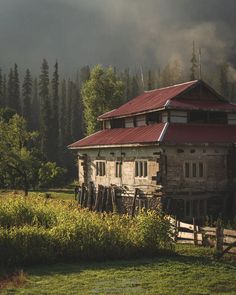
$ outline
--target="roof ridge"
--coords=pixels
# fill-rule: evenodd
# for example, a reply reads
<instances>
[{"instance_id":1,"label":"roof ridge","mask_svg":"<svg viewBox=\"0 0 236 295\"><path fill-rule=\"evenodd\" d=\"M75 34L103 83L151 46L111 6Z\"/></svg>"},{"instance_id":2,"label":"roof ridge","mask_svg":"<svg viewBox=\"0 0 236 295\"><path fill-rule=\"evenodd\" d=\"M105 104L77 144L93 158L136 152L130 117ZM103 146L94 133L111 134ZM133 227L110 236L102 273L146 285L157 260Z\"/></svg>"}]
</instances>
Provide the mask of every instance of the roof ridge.
<instances>
[{"instance_id":1,"label":"roof ridge","mask_svg":"<svg viewBox=\"0 0 236 295\"><path fill-rule=\"evenodd\" d=\"M176 84L169 86L158 88L150 90L145 90L144 93L154 92L154 91L166 89L170 88L184 85L192 83L196 82L194 83L196 83L200 81L201 80L191 80L193 81L189 81L181 83Z\"/></svg>"}]
</instances>

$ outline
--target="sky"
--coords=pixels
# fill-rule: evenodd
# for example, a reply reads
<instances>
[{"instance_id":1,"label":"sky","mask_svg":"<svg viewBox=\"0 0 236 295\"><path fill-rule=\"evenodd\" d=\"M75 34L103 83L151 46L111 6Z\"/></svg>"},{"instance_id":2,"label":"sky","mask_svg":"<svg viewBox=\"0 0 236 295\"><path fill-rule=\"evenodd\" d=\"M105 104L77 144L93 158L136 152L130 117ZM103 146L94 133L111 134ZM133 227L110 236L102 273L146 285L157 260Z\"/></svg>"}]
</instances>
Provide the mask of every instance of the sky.
<instances>
[{"instance_id":1,"label":"sky","mask_svg":"<svg viewBox=\"0 0 236 295\"><path fill-rule=\"evenodd\" d=\"M163 66L171 59L178 58L188 64L191 55L192 43L195 39L196 46L202 48L202 58L204 63L220 63L226 60L235 63L236 36L235 32L236 18L236 0L117 0L0 0L0 66L3 70L9 68L16 62L22 70L29 68L34 72L39 70L43 58L47 59L50 65L54 64L57 58L61 69L66 75L75 72L77 68L86 65L92 66L99 63L105 66L110 65L121 68L142 66L144 67Z\"/></svg>"}]
</instances>

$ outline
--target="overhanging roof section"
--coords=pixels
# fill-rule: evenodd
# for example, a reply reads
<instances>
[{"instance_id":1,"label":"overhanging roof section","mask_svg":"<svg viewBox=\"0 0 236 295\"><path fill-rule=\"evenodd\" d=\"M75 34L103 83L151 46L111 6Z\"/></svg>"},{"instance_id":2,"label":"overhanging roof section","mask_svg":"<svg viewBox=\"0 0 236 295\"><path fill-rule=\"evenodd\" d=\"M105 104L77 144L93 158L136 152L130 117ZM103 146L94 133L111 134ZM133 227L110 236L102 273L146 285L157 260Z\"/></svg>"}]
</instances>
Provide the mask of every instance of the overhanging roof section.
<instances>
[{"instance_id":1,"label":"overhanging roof section","mask_svg":"<svg viewBox=\"0 0 236 295\"><path fill-rule=\"evenodd\" d=\"M167 144L232 144L236 143L236 125L206 124L193 124L169 123L161 123L152 125L132 128L105 129L78 141L68 146L70 149L91 148L108 147L129 145L133 145L156 144L158 143Z\"/></svg>"},{"instance_id":2,"label":"overhanging roof section","mask_svg":"<svg viewBox=\"0 0 236 295\"><path fill-rule=\"evenodd\" d=\"M189 124L173 123L169 124L162 141L165 144L223 144L232 144L236 143L236 125L211 124Z\"/></svg>"},{"instance_id":3,"label":"overhanging roof section","mask_svg":"<svg viewBox=\"0 0 236 295\"><path fill-rule=\"evenodd\" d=\"M196 81L192 81L185 83L172 86L168 87L145 92L116 109L108 112L98 117L98 119L101 120L107 119L115 117L120 117L144 112L159 109L165 107L168 103L169 100L179 95L188 89L200 82L197 79Z\"/></svg>"},{"instance_id":4,"label":"overhanging roof section","mask_svg":"<svg viewBox=\"0 0 236 295\"><path fill-rule=\"evenodd\" d=\"M111 146L116 145L138 144L157 143L162 135L166 124L160 122L160 124L131 128L126 128L108 129L102 130L96 133L78 141L68 146L71 149L77 149L87 147Z\"/></svg>"}]
</instances>

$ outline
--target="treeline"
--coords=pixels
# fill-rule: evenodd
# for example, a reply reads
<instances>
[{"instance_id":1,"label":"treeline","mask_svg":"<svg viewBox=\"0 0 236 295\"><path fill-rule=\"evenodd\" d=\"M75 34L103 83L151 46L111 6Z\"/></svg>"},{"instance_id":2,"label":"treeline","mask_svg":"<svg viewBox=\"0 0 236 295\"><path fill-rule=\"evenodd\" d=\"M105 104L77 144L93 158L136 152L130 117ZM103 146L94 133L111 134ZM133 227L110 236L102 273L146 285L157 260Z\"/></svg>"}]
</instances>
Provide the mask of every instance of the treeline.
<instances>
[{"instance_id":1,"label":"treeline","mask_svg":"<svg viewBox=\"0 0 236 295\"><path fill-rule=\"evenodd\" d=\"M26 69L24 76L20 79L17 63L7 72L0 71L0 108L7 108L24 117L27 123L28 131L39 131L40 137L39 145L41 153L46 161L56 162L58 166L66 167L69 172L69 177L74 177L76 169L76 164L71 152L67 150L67 145L98 129L99 127L96 121L96 116L102 113L118 106L136 96L145 90L150 90L183 82L190 80L198 79L200 74L197 53L193 44L192 56L189 64L186 66L178 59L171 60L163 69L143 69L140 67L132 70L128 68L121 70L114 68L105 69L101 67L95 67L91 70L89 66L85 66L79 69L75 77L66 79L59 72L59 66L57 61L55 64L51 76L50 74L48 62L44 59L41 66L39 77L34 77L31 73L30 69ZM223 95L231 101L235 101L235 91L234 70L229 64L225 63L218 66L202 70L202 78Z\"/></svg>"}]
</instances>

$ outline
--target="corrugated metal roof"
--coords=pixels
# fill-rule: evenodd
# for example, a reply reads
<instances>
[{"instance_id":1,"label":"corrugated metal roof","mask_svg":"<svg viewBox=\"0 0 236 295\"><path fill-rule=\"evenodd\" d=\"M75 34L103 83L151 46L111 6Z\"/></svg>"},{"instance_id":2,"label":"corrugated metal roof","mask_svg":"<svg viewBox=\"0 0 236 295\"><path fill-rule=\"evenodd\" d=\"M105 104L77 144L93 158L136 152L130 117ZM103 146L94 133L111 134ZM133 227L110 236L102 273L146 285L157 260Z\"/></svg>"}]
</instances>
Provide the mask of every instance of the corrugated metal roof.
<instances>
[{"instance_id":1,"label":"corrugated metal roof","mask_svg":"<svg viewBox=\"0 0 236 295\"><path fill-rule=\"evenodd\" d=\"M161 142L165 144L178 144L191 143L195 144L208 143L236 143L236 125L205 124L197 124L163 123L153 125L131 128L105 129L74 143L68 147L72 149L87 147L113 145L137 144L154 143Z\"/></svg>"},{"instance_id":2,"label":"corrugated metal roof","mask_svg":"<svg viewBox=\"0 0 236 295\"><path fill-rule=\"evenodd\" d=\"M169 103L169 107L178 109L193 110L206 110L225 111L236 111L236 104L233 104L222 101L217 101L213 102L207 101L201 101L197 100L195 101L191 100L178 99L172 100L170 104Z\"/></svg>"},{"instance_id":3,"label":"corrugated metal roof","mask_svg":"<svg viewBox=\"0 0 236 295\"><path fill-rule=\"evenodd\" d=\"M90 146L88 147L95 146L113 145L132 144L141 144L148 143L157 142L160 136L165 125L164 123L159 123L161 124L157 124L146 126L131 128L105 129L78 141L70 145L69 144L69 148L76 148Z\"/></svg>"},{"instance_id":4,"label":"corrugated metal roof","mask_svg":"<svg viewBox=\"0 0 236 295\"><path fill-rule=\"evenodd\" d=\"M133 114L148 111L157 109L161 108L165 106L169 100L177 96L198 83L200 82L198 80L192 81L172 86L145 92L137 97L128 102L116 109L108 112L100 116L99 119L105 119Z\"/></svg>"},{"instance_id":5,"label":"corrugated metal roof","mask_svg":"<svg viewBox=\"0 0 236 295\"><path fill-rule=\"evenodd\" d=\"M169 143L173 144L174 143L178 144L191 143L195 144L200 143L236 143L236 125L206 124L187 124L173 123L168 126L167 130L163 139L163 143Z\"/></svg>"}]
</instances>

